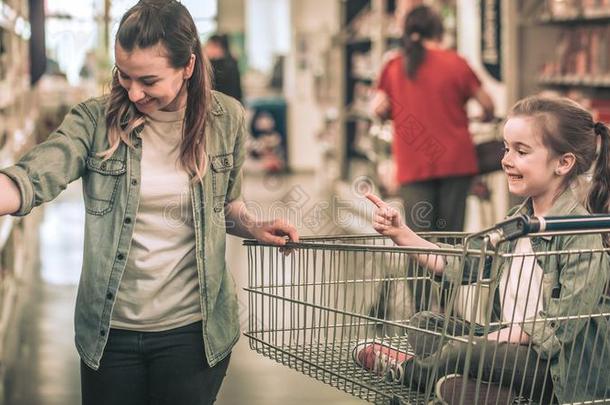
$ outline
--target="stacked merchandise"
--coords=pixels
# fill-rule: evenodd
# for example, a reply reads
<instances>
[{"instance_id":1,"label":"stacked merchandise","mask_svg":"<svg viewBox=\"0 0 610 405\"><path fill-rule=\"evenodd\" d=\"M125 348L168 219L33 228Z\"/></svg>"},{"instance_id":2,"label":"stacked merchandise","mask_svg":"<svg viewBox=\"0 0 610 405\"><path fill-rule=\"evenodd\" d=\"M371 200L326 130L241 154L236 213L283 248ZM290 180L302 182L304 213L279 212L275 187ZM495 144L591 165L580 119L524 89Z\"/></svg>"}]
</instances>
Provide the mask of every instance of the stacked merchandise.
<instances>
[{"instance_id":1,"label":"stacked merchandise","mask_svg":"<svg viewBox=\"0 0 610 405\"><path fill-rule=\"evenodd\" d=\"M555 58L543 64L542 81L565 80L568 84L572 81L576 84L582 82L594 84L610 84L610 25L596 25L584 27L571 27L562 32L555 49Z\"/></svg>"},{"instance_id":2,"label":"stacked merchandise","mask_svg":"<svg viewBox=\"0 0 610 405\"><path fill-rule=\"evenodd\" d=\"M552 20L567 20L579 18L602 18L610 16L610 0L548 0L546 14L543 19Z\"/></svg>"},{"instance_id":3,"label":"stacked merchandise","mask_svg":"<svg viewBox=\"0 0 610 405\"><path fill-rule=\"evenodd\" d=\"M596 119L606 122L610 122L610 98L607 93L610 88L610 0L548 0L545 11L540 21L544 23L560 23L561 29L555 46L554 57L543 64L540 74L540 81L541 85L558 86L564 89L560 93L576 100L591 110Z\"/></svg>"}]
</instances>

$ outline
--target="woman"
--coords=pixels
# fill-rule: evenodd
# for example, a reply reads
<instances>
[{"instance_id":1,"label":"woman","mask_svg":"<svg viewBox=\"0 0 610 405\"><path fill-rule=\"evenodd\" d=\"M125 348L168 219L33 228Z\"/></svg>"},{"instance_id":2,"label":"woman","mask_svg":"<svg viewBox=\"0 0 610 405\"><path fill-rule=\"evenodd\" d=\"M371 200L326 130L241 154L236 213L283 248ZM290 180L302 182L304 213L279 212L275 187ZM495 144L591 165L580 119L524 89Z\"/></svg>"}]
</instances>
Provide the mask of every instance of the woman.
<instances>
[{"instance_id":1,"label":"woman","mask_svg":"<svg viewBox=\"0 0 610 405\"><path fill-rule=\"evenodd\" d=\"M465 111L465 103L472 97L480 103L486 117L492 118L494 107L489 95L481 88L481 83L464 59L452 51L441 49L443 26L440 17L428 6L417 6L406 16L404 29L402 52L390 59L384 67L378 81L377 92L372 102L373 112L381 118L391 118L394 123L393 153L397 168L397 179L401 186L401 195L405 204L407 224L415 231L463 231L465 203L471 178L478 171L474 147L468 129L468 118Z\"/></svg>"},{"instance_id":2,"label":"woman","mask_svg":"<svg viewBox=\"0 0 610 405\"><path fill-rule=\"evenodd\" d=\"M202 53L195 25L187 9L175 0L142 0L123 15L116 38L116 63L110 96L85 101L73 108L59 128L47 140L30 151L16 165L0 171L0 214L28 215L32 208L55 198L70 182L82 177L86 212L84 260L75 313L76 345L81 358L81 383L83 404L213 404L225 374L231 350L239 336L238 307L234 283L225 265L225 233L283 245L285 236L299 240L294 227L279 220L263 222L252 219L240 198L245 135L244 111L237 101L211 90L208 64Z\"/></svg>"}]
</instances>

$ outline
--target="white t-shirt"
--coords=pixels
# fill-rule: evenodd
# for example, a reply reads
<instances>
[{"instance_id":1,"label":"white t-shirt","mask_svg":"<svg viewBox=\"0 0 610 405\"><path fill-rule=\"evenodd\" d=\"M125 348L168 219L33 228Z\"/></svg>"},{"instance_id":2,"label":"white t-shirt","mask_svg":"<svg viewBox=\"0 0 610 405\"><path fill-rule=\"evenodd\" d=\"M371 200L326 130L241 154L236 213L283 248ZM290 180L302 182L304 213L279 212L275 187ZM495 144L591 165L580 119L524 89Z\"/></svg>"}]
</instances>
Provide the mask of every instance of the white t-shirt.
<instances>
[{"instance_id":1,"label":"white t-shirt","mask_svg":"<svg viewBox=\"0 0 610 405\"><path fill-rule=\"evenodd\" d=\"M538 264L534 255L528 255L528 253L533 253L530 237L518 238L514 253L518 253L523 254L513 257L509 269L504 271L501 277L500 282L499 289L502 313L502 321L514 323L519 323L525 320L535 318L540 310L543 310L542 293L541 289L543 276L543 270Z\"/></svg>"},{"instance_id":2,"label":"white t-shirt","mask_svg":"<svg viewBox=\"0 0 610 405\"><path fill-rule=\"evenodd\" d=\"M115 328L142 331L162 331L184 326L202 319L195 251L195 235L188 175L179 164L179 149L184 113L184 109L174 112L157 111L149 116L141 133L142 147L140 198L134 231L125 271L122 278L112 316L111 327Z\"/></svg>"}]
</instances>

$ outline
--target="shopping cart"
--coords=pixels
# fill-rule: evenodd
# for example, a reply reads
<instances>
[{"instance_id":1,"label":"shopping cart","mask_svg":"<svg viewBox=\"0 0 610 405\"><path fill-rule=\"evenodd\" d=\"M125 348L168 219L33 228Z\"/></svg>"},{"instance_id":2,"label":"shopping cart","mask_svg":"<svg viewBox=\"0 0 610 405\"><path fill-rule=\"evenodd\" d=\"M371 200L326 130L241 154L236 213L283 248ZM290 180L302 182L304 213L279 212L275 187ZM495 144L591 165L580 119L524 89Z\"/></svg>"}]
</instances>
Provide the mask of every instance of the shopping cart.
<instances>
[{"instance_id":1,"label":"shopping cart","mask_svg":"<svg viewBox=\"0 0 610 405\"><path fill-rule=\"evenodd\" d=\"M447 316L456 316L477 323L484 339L493 331L509 323L494 319L494 292L500 283L503 262L521 260L520 268L524 270L526 262L546 262L560 259L577 260L589 258L590 271L610 271L594 267L592 258L607 254L608 249L601 247L586 249L522 253L509 252L508 245L525 236L533 240L544 237L610 232L610 216L598 216L563 218L533 218L518 216L480 233L468 235L460 233L429 233L420 235L438 244L438 250L395 246L390 239L377 235L309 237L288 245L296 250L286 257L279 248L254 241L244 241L248 254L249 282L247 287L249 306L248 337L251 349L284 365L369 402L379 404L422 404L437 400L438 376L461 371L447 369L458 365L446 363L432 368L424 383L416 387L414 374L402 369L399 380L393 372L397 365L388 357L382 370L363 367L358 358L358 348L367 342L390 348L396 353L415 354L422 343L432 348L431 353L441 353L448 345L461 344L467 348L460 366L470 371L455 386L451 403L515 403L526 398L528 403L536 403L527 392L519 391L516 375L502 375L503 387L511 392L509 398L498 394L494 382L486 383L482 362L476 366L472 357L481 339L472 328L466 335L453 332L447 324L440 328L429 328L413 322L416 308ZM444 275L434 277L422 264L427 260L440 260L459 267L458 274L463 282L453 282ZM608 306L594 313L569 313L556 321L587 323L609 316ZM431 284L433 293L427 295L417 294L414 290L421 287L421 280ZM570 367L589 368L576 353L570 360ZM610 402L610 387L600 387L606 393L599 403ZM610 299L600 292L600 302ZM425 302L414 302L416 295ZM524 347L533 352L532 345Z\"/></svg>"}]
</instances>

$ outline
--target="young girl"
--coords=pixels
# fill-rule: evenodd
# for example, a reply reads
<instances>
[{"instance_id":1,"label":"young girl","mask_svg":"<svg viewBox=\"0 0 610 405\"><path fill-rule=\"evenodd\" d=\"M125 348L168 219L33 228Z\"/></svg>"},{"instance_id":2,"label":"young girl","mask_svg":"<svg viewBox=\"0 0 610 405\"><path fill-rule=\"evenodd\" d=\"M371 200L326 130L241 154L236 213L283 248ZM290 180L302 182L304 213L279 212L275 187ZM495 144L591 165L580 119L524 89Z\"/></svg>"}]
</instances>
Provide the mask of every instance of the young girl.
<instances>
[{"instance_id":1,"label":"young girl","mask_svg":"<svg viewBox=\"0 0 610 405\"><path fill-rule=\"evenodd\" d=\"M81 358L82 404L213 404L226 372L231 351L239 336L237 301L234 283L225 265L225 233L284 245L284 235L299 240L294 227L281 221L257 222L250 217L240 197L245 134L244 110L236 100L211 90L208 64L203 55L196 27L187 9L176 0L142 0L123 15L117 32L115 52L116 62L110 96L86 101L73 108L59 128L48 139L25 155L16 165L0 171L0 214L27 215L34 207L53 199L71 182L82 177L86 212L84 261L75 312L76 346Z\"/></svg>"},{"instance_id":2,"label":"young girl","mask_svg":"<svg viewBox=\"0 0 610 405\"><path fill-rule=\"evenodd\" d=\"M602 253L555 255L550 259L533 260L527 253L601 249L604 245L601 234L589 234L531 238L522 238L510 244L508 249L522 257L501 263L499 287L495 292L494 318L507 326L480 338L472 347L472 362L467 370L464 361L467 344L451 340L439 351L432 353L438 346L433 334L409 332L409 341L416 356L408 356L370 345L359 348L355 355L357 361L367 368L373 368L376 357L405 359L402 365L404 377L421 389L425 388L433 374L439 380L444 374L458 372L476 379L480 361L484 363L483 380L509 386L526 398L541 403L551 403L555 398L561 403L608 398L610 394L610 375L606 370L610 361L610 329L606 317L588 315L607 312L604 293L609 273L607 255ZM512 109L504 128L505 155L502 162L510 192L526 199L522 205L510 211L509 216L520 214L547 216L585 215L589 213L608 213L610 187L609 130L603 123L594 123L590 114L569 99L534 97L519 101ZM375 230L393 240L396 244L434 249L438 246L421 238L403 223L398 213L374 195L367 195L377 207L373 220ZM443 332L443 327L453 335L468 335L474 327L474 335L483 335L482 327L457 318L422 312L415 315L409 322L414 326ZM446 280L459 283L460 266L448 257L430 255L415 257L421 264ZM595 168L586 208L579 203L579 198L572 193L571 185L577 177L587 172L595 161ZM599 157L595 158L597 144L600 146Z\"/></svg>"}]
</instances>

